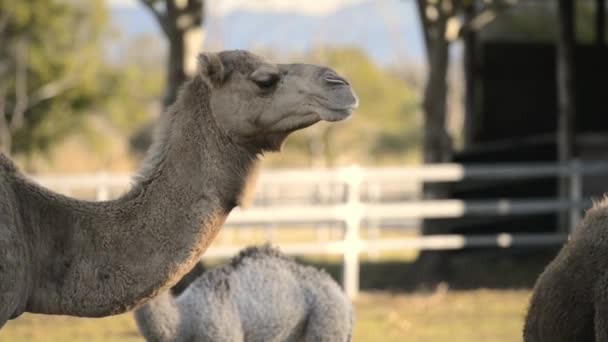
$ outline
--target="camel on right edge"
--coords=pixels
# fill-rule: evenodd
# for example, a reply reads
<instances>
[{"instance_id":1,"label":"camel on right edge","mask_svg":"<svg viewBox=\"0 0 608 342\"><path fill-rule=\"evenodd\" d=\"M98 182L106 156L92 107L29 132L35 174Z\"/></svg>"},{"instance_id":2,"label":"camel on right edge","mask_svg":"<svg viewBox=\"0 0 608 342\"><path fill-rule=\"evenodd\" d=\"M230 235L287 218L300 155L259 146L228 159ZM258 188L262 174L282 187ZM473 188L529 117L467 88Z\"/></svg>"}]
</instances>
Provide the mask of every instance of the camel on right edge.
<instances>
[{"instance_id":1,"label":"camel on right edge","mask_svg":"<svg viewBox=\"0 0 608 342\"><path fill-rule=\"evenodd\" d=\"M351 340L353 324L353 310L350 302L336 282L326 273L309 266L302 266L270 246L246 248L228 264L206 272L190 284L182 294L175 298L167 291L135 311L135 318L139 329L148 342L192 341L207 342L228 342L251 341L278 342L346 342Z\"/></svg>"},{"instance_id":2,"label":"camel on right edge","mask_svg":"<svg viewBox=\"0 0 608 342\"><path fill-rule=\"evenodd\" d=\"M608 200L604 199L587 212L584 218L557 256L547 267L537 280L527 314L523 333L525 342L608 342Z\"/></svg>"}]
</instances>

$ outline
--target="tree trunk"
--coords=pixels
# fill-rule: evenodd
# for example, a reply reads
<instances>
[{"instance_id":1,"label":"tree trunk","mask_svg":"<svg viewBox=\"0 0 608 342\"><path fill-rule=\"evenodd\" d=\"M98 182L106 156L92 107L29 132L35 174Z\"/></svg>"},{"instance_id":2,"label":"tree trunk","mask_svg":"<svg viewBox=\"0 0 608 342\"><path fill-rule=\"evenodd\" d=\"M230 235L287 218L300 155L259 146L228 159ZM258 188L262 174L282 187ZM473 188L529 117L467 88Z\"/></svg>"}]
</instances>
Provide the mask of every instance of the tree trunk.
<instances>
[{"instance_id":1,"label":"tree trunk","mask_svg":"<svg viewBox=\"0 0 608 342\"><path fill-rule=\"evenodd\" d=\"M445 13L444 8L448 3L453 4L448 0L441 0L435 5L436 13L434 20L428 17L430 2L426 0L418 0L418 9L426 45L428 72L422 107L424 120L423 157L424 164L446 162L450 161L452 149L451 139L446 128L447 78L449 58L448 54L449 42L445 37L447 22L451 14ZM439 251L422 251L417 259L414 276L418 284L425 286L435 286L447 272L444 253ZM444 184L433 183L423 183L423 198L428 199L446 197ZM423 235L436 234L442 232L442 228L435 220L423 219L422 226Z\"/></svg>"},{"instance_id":2,"label":"tree trunk","mask_svg":"<svg viewBox=\"0 0 608 342\"><path fill-rule=\"evenodd\" d=\"M427 16L427 8L430 4L425 0L418 0L418 7L427 54L428 75L425 87L423 103L424 123L423 159L425 163L436 163L449 161L451 154L451 140L446 128L447 76L448 65L449 61L448 56L449 43L445 36L446 27L449 15L441 10L443 2L437 7L437 16L432 22Z\"/></svg>"},{"instance_id":3,"label":"tree trunk","mask_svg":"<svg viewBox=\"0 0 608 342\"><path fill-rule=\"evenodd\" d=\"M5 117L0 117L0 152L6 154L4 155L10 156L12 147L12 139L10 131L7 126Z\"/></svg>"},{"instance_id":4,"label":"tree trunk","mask_svg":"<svg viewBox=\"0 0 608 342\"><path fill-rule=\"evenodd\" d=\"M169 55L167 75L167 86L163 104L165 108L172 104L175 100L180 87L190 75L191 76L196 72L197 64L197 56L201 50L203 35L203 31L201 27L195 27L185 31L177 29L168 36L169 46Z\"/></svg>"},{"instance_id":5,"label":"tree trunk","mask_svg":"<svg viewBox=\"0 0 608 342\"><path fill-rule=\"evenodd\" d=\"M188 75L192 75L195 71L197 66L196 56L200 51L202 45L203 33L202 27L204 15L204 0L141 0L141 3L147 7L155 16L167 39L169 45L169 49L167 65L167 81L163 103L163 107L165 108L172 104L176 99L179 88L186 80Z\"/></svg>"},{"instance_id":6,"label":"tree trunk","mask_svg":"<svg viewBox=\"0 0 608 342\"><path fill-rule=\"evenodd\" d=\"M0 152L4 153L5 155L9 156L12 148L12 138L11 133L9 128L9 124L6 115L6 86L0 86Z\"/></svg>"},{"instance_id":7,"label":"tree trunk","mask_svg":"<svg viewBox=\"0 0 608 342\"><path fill-rule=\"evenodd\" d=\"M445 36L446 28L450 14L444 12L443 8L449 0L442 0L436 7L436 18L432 21L427 17L429 4L427 0L418 0L418 8L422 26L427 55L428 74L426 82L422 107L424 118L423 158L424 164L446 162L450 161L452 150L452 144L446 127L447 79L449 43ZM436 198L443 196L437 184L424 184L423 189L425 198Z\"/></svg>"},{"instance_id":8,"label":"tree trunk","mask_svg":"<svg viewBox=\"0 0 608 342\"><path fill-rule=\"evenodd\" d=\"M451 151L451 141L446 128L446 115L447 82L446 78L448 65L448 43L443 39L438 39L435 43L435 47L429 63L429 73L424 95L423 109L425 121L424 152L424 163L438 163L450 161Z\"/></svg>"},{"instance_id":9,"label":"tree trunk","mask_svg":"<svg viewBox=\"0 0 608 342\"><path fill-rule=\"evenodd\" d=\"M605 0L596 0L596 44L599 48L605 44L605 32L606 28L605 19L605 13L606 9L605 4Z\"/></svg>"},{"instance_id":10,"label":"tree trunk","mask_svg":"<svg viewBox=\"0 0 608 342\"><path fill-rule=\"evenodd\" d=\"M195 73L197 66L197 54L201 51L203 36L203 31L202 27L205 9L203 0L139 0L143 5L147 7L156 18L158 23L166 37L169 47L166 70L167 70L165 90L162 105L164 110L175 102L180 88L189 76ZM136 133L131 139L131 145L136 151L146 151L152 140L151 130L149 126Z\"/></svg>"},{"instance_id":11,"label":"tree trunk","mask_svg":"<svg viewBox=\"0 0 608 342\"><path fill-rule=\"evenodd\" d=\"M187 30L184 35L184 49L185 47L184 56L184 70L187 75L193 75L196 71L198 67L198 56L202 50L203 43L204 39L204 30L202 26L196 26Z\"/></svg>"},{"instance_id":12,"label":"tree trunk","mask_svg":"<svg viewBox=\"0 0 608 342\"><path fill-rule=\"evenodd\" d=\"M574 3L570 0L559 0L558 13L558 20L557 63L558 123L557 139L558 151L558 161L563 164L567 163L572 159L575 154L574 137L575 100L574 57L575 41L574 32ZM568 175L560 177L559 186L559 191L560 199L569 201L572 178ZM559 230L566 233L569 229L569 217L568 212L561 212L559 222Z\"/></svg>"},{"instance_id":13,"label":"tree trunk","mask_svg":"<svg viewBox=\"0 0 608 342\"><path fill-rule=\"evenodd\" d=\"M465 88L463 134L463 145L464 149L470 148L473 143L475 135L475 118L476 110L475 95L476 55L477 34L472 28L466 28L463 35L464 49L464 54L463 59L465 79ZM475 17L476 13L474 4L469 4L465 9L464 18L467 24Z\"/></svg>"},{"instance_id":14,"label":"tree trunk","mask_svg":"<svg viewBox=\"0 0 608 342\"><path fill-rule=\"evenodd\" d=\"M179 88L186 79L186 75L184 66L185 52L185 47L184 32L178 29L174 30L167 36L169 44L169 52L167 68L167 82L163 104L164 108L166 108L172 104L176 99Z\"/></svg>"}]
</instances>

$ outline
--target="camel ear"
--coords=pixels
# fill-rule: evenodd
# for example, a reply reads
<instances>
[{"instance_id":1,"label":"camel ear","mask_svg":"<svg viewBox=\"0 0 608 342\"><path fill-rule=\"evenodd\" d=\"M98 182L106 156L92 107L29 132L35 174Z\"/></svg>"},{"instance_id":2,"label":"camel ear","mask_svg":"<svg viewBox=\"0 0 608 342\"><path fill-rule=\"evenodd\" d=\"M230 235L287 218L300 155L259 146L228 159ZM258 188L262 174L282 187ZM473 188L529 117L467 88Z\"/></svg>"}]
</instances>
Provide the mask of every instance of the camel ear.
<instances>
[{"instance_id":1,"label":"camel ear","mask_svg":"<svg viewBox=\"0 0 608 342\"><path fill-rule=\"evenodd\" d=\"M221 60L217 53L201 53L198 58L200 72L204 79L208 80L211 85L217 86L221 85L224 81L225 77L225 70Z\"/></svg>"}]
</instances>

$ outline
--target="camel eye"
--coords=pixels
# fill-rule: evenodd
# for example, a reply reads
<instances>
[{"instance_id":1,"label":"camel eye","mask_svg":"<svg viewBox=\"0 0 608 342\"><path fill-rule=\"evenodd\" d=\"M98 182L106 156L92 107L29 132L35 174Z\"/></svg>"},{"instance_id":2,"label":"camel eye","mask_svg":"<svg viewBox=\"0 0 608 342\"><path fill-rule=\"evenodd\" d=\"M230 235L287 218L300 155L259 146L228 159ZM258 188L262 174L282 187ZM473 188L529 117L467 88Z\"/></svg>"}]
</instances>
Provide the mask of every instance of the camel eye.
<instances>
[{"instance_id":1,"label":"camel eye","mask_svg":"<svg viewBox=\"0 0 608 342\"><path fill-rule=\"evenodd\" d=\"M266 70L266 68L260 68L252 73L249 77L251 81L253 81L259 88L263 89L267 89L271 88L277 84L280 79L280 74L274 70Z\"/></svg>"}]
</instances>

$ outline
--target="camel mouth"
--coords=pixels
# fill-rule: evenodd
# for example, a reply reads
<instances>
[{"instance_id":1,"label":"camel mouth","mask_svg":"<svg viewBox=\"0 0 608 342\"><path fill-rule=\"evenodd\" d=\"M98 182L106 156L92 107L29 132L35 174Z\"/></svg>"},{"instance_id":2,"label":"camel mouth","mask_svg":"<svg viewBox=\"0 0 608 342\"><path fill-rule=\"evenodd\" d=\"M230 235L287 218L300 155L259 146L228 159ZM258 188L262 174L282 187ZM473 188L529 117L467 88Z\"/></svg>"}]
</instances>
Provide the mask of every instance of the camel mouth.
<instances>
[{"instance_id":1,"label":"camel mouth","mask_svg":"<svg viewBox=\"0 0 608 342\"><path fill-rule=\"evenodd\" d=\"M325 101L320 102L323 108L319 114L320 118L325 121L332 122L344 120L352 116L353 111L359 106L359 100L352 88L347 82L346 80L338 76L335 76L329 80L340 85L335 86L324 94Z\"/></svg>"},{"instance_id":2,"label":"camel mouth","mask_svg":"<svg viewBox=\"0 0 608 342\"><path fill-rule=\"evenodd\" d=\"M331 107L327 107L319 113L320 118L325 121L332 122L340 121L345 120L351 117L354 110L358 107L359 103L358 97L349 89L349 94L346 101L339 101L342 102L348 102L340 106Z\"/></svg>"},{"instance_id":3,"label":"camel mouth","mask_svg":"<svg viewBox=\"0 0 608 342\"><path fill-rule=\"evenodd\" d=\"M351 117L354 110L354 106L349 108L331 109L330 109L320 114L320 118L325 121L330 122L335 122L345 120Z\"/></svg>"}]
</instances>

